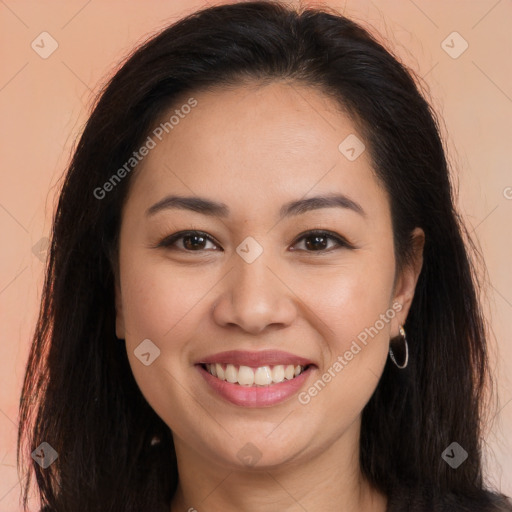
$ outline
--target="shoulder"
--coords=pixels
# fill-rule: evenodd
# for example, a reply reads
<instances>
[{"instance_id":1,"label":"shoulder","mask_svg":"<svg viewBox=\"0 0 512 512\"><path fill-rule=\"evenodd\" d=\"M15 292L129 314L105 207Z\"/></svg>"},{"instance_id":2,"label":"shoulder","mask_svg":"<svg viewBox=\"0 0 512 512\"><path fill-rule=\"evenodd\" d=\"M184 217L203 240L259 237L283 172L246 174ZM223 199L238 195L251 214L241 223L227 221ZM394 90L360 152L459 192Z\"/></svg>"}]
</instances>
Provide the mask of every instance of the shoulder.
<instances>
[{"instance_id":1,"label":"shoulder","mask_svg":"<svg viewBox=\"0 0 512 512\"><path fill-rule=\"evenodd\" d=\"M450 494L439 502L439 512L512 512L512 501L507 497L503 495L487 491L480 491L476 496L465 496Z\"/></svg>"},{"instance_id":2,"label":"shoulder","mask_svg":"<svg viewBox=\"0 0 512 512\"><path fill-rule=\"evenodd\" d=\"M512 500L504 495L482 490L478 491L473 495L465 495L454 493L449 493L441 495L435 493L430 489L410 489L397 493L390 499L387 512L512 512Z\"/></svg>"},{"instance_id":3,"label":"shoulder","mask_svg":"<svg viewBox=\"0 0 512 512\"><path fill-rule=\"evenodd\" d=\"M512 500L511 498L501 494L488 493L490 500L495 507L493 510L497 512L512 512Z\"/></svg>"},{"instance_id":4,"label":"shoulder","mask_svg":"<svg viewBox=\"0 0 512 512\"><path fill-rule=\"evenodd\" d=\"M476 512L512 512L512 500L508 497L504 495L488 491L482 491L480 496L473 498L461 498L461 506L466 507L461 509L461 511Z\"/></svg>"}]
</instances>

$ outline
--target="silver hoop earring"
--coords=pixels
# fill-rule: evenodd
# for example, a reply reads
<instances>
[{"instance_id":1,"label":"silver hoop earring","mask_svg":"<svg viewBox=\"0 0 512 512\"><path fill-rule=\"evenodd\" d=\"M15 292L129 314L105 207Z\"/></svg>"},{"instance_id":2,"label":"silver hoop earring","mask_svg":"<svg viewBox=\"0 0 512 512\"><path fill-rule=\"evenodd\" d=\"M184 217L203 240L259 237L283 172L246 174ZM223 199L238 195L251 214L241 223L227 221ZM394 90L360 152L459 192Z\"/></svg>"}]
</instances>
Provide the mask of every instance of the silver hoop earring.
<instances>
[{"instance_id":1,"label":"silver hoop earring","mask_svg":"<svg viewBox=\"0 0 512 512\"><path fill-rule=\"evenodd\" d=\"M409 353L408 352L408 345L404 328L401 326L399 326L399 331L405 345L404 350L405 351L404 362L401 364L398 363L391 347L391 345L389 349L389 355L394 364L400 369L404 369L408 364Z\"/></svg>"}]
</instances>

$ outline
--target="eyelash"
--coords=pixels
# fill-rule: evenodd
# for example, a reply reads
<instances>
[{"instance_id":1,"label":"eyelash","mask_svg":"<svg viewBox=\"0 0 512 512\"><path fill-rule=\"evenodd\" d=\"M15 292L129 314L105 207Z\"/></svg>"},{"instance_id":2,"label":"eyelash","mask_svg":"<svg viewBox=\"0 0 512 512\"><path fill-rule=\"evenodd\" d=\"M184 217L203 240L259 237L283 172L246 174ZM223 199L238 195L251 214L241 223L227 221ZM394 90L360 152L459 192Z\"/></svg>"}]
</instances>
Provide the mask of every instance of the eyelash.
<instances>
[{"instance_id":1,"label":"eyelash","mask_svg":"<svg viewBox=\"0 0 512 512\"><path fill-rule=\"evenodd\" d=\"M350 249L354 248L347 240L333 232L325 230L311 230L299 235L293 245L296 244L304 239L314 236L321 236L335 241L338 246L327 249L320 249L316 251L310 251L303 249L300 251L311 253L329 253L336 249L345 247ZM203 231L195 230L189 230L187 231L181 231L166 237L158 243L155 247L172 248L176 242L190 235L194 235L202 237L216 245L220 245L213 238ZM178 249L188 253L208 251L208 249L190 250L179 248Z\"/></svg>"}]
</instances>

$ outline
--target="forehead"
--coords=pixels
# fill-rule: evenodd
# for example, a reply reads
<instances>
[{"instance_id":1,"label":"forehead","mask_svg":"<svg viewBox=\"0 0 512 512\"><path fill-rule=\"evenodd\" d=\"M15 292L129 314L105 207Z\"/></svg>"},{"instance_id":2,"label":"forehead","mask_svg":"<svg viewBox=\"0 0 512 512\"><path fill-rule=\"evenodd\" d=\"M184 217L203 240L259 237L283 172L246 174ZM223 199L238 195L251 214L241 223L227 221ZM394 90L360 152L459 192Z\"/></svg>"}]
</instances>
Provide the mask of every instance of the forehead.
<instances>
[{"instance_id":1,"label":"forehead","mask_svg":"<svg viewBox=\"0 0 512 512\"><path fill-rule=\"evenodd\" d=\"M180 192L192 195L214 197L232 205L232 211L249 207L255 212L273 207L268 203L323 193L341 192L366 205L365 209L378 213L383 208L387 208L387 197L374 176L368 150L351 162L338 147L349 136L363 140L351 119L343 113L335 102L316 89L297 84L277 82L265 86L252 85L198 92L185 96L161 117L161 122L165 124L174 115L172 127L169 123L160 140L153 135L156 144L139 166L131 186L130 197L142 207L157 201L165 194ZM180 110L190 97L197 102L193 108Z\"/></svg>"}]
</instances>

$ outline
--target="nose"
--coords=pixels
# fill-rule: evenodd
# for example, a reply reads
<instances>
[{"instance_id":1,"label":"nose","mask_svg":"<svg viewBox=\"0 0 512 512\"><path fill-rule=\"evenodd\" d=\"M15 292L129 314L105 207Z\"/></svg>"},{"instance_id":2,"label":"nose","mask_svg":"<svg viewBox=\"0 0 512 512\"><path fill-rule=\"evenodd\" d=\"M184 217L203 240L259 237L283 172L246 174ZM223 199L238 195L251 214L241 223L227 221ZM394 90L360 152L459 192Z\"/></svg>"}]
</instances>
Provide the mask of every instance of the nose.
<instances>
[{"instance_id":1,"label":"nose","mask_svg":"<svg viewBox=\"0 0 512 512\"><path fill-rule=\"evenodd\" d=\"M221 282L223 287L219 296L214 303L213 316L216 323L222 327L239 328L247 333L258 334L272 326L276 328L284 328L292 323L297 313L293 291L286 285L285 280L279 273L276 266L267 261L264 253L252 263L248 263L241 258L235 255L234 267Z\"/></svg>"}]
</instances>

